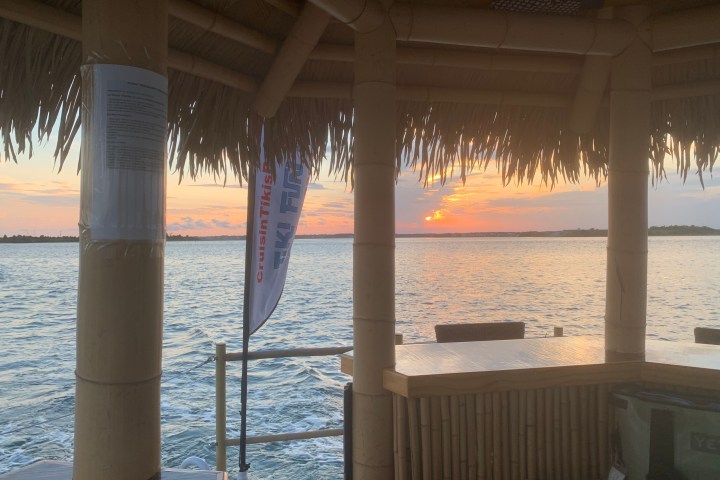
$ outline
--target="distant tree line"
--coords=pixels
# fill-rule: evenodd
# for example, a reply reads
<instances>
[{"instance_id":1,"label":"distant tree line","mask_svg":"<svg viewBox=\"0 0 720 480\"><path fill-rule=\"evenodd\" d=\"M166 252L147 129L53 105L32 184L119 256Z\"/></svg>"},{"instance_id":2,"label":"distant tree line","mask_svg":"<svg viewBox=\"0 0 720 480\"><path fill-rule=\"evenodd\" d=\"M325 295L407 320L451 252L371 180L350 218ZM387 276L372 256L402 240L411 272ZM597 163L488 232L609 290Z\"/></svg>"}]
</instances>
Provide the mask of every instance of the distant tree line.
<instances>
[{"instance_id":1,"label":"distant tree line","mask_svg":"<svg viewBox=\"0 0 720 480\"><path fill-rule=\"evenodd\" d=\"M499 232L449 233L396 234L398 238L421 238L426 237L435 238L472 237L607 237L607 229L577 229L554 231ZM671 226L649 227L648 236L707 236L720 235L720 230L704 226L683 226L671 225ZM53 236L5 235L0 238L0 243L59 243L78 242L78 236ZM168 234L166 238L170 241L208 241L231 240L243 240L245 236L205 236L201 237L193 236ZM297 238L311 239L330 238L352 238L352 234L322 234L320 235L298 235Z\"/></svg>"}]
</instances>

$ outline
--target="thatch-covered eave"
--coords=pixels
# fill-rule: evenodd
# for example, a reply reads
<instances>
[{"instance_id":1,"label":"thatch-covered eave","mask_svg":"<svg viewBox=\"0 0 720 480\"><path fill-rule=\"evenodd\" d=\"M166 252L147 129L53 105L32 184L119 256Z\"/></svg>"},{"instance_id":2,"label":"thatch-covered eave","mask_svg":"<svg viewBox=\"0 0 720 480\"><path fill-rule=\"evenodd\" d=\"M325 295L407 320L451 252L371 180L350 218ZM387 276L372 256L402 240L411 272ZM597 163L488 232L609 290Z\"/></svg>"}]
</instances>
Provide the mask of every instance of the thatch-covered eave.
<instances>
[{"instance_id":1,"label":"thatch-covered eave","mask_svg":"<svg viewBox=\"0 0 720 480\"><path fill-rule=\"evenodd\" d=\"M441 45L409 38L398 43L397 88L397 165L420 169L426 178L451 174L462 176L495 160L506 182L540 179L550 185L562 180L575 182L584 174L600 179L606 175L608 143L607 99L599 98L598 109L581 133L574 133L573 107L583 71L583 56L571 53L540 53L514 49L502 50L484 47ZM210 173L224 180L244 177L258 155L262 117L255 112L256 97L301 9L294 10L288 2L282 11L272 2L227 2L170 0L169 125L170 163L182 173L194 176ZM33 134L45 138L58 129L57 159L64 161L79 127L80 1L56 0L46 3L26 2L37 18L31 27L12 20L1 19L0 56L4 59L0 75L0 128L7 160L15 159L17 153L32 150ZM349 27L333 20L300 69L273 117L265 121L265 152L278 163L298 153L318 170L324 158L324 167L348 179L352 164L352 133L353 33ZM655 54L651 157L661 177L665 152L674 152L683 176L691 170L693 157L699 173L713 167L720 143L720 64L717 43ZM594 12L582 12L581 26L593 21ZM667 22L672 9L664 5L659 22ZM4 2L0 7L5 10L18 2Z\"/></svg>"}]
</instances>

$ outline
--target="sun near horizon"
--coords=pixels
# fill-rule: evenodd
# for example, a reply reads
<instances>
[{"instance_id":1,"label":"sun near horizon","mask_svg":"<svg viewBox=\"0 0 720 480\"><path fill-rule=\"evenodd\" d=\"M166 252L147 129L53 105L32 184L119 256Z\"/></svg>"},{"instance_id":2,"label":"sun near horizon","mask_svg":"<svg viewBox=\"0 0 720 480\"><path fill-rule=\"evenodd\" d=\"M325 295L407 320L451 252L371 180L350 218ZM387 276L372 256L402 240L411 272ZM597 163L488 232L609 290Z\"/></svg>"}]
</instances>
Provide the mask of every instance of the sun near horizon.
<instances>
[{"instance_id":1,"label":"sun near horizon","mask_svg":"<svg viewBox=\"0 0 720 480\"><path fill-rule=\"evenodd\" d=\"M397 181L395 216L397 233L458 233L607 228L607 187L605 183L597 184L594 179L584 179L578 184L556 184L553 188L535 183L504 186L498 172L491 168L468 175L464 185L458 178L449 178L443 184L437 179L430 179L426 187L413 171L403 171ZM51 157L51 149L45 145L36 147L34 158L21 157L17 163L3 159L0 166L0 235L76 236L79 216L80 177L77 173L77 146L59 173ZM245 235L247 191L235 178L217 178L210 174L194 180L187 177L180 184L178 172L168 173L166 218L168 234L202 236ZM720 179L706 175L704 191L696 178L689 177L684 186L678 175L668 174L668 180L650 190L650 225L704 225L720 229ZM319 180L310 183L297 234L348 234L353 232L353 195L350 184L323 174ZM674 165L668 165L667 171L674 172Z\"/></svg>"}]
</instances>

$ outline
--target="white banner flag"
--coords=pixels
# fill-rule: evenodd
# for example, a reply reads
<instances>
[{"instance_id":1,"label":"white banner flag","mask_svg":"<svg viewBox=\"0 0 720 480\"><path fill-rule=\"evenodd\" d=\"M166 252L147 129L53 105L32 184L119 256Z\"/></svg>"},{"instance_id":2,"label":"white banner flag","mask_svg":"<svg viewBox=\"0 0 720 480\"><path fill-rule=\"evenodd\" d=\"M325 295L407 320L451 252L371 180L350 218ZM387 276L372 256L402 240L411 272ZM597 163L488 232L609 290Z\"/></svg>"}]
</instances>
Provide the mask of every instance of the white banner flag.
<instances>
[{"instance_id":1,"label":"white banner flag","mask_svg":"<svg viewBox=\"0 0 720 480\"><path fill-rule=\"evenodd\" d=\"M256 175L255 192L253 245L249 301L249 334L254 333L270 316L278 303L284 287L290 255L291 248L299 221L302 207L310 176L309 168L304 167L300 162L296 163L294 173L292 165L288 164L278 169L274 180L269 166L263 161L262 168Z\"/></svg>"}]
</instances>

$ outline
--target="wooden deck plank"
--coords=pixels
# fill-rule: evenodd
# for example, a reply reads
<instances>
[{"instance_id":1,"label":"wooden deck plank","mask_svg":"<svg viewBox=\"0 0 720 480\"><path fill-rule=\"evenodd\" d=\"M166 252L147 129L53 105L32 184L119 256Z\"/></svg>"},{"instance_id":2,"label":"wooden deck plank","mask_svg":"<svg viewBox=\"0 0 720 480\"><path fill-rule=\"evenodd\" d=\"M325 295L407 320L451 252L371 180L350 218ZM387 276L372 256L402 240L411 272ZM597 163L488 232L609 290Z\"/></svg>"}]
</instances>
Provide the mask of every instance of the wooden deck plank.
<instances>
[{"instance_id":1,"label":"wooden deck plank","mask_svg":"<svg viewBox=\"0 0 720 480\"><path fill-rule=\"evenodd\" d=\"M72 463L67 462L42 460L38 462L0 476L1 480L72 480ZM176 469L162 469L159 476L155 480L227 480L227 474L224 472Z\"/></svg>"}]
</instances>

